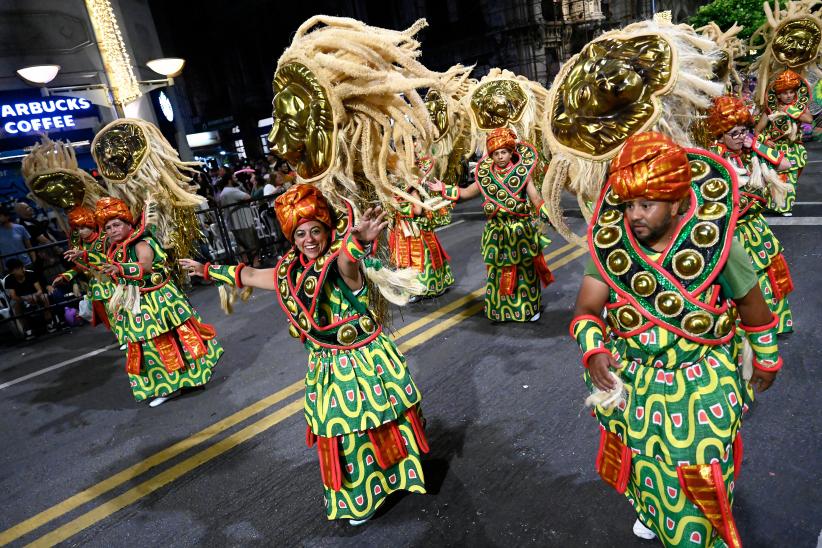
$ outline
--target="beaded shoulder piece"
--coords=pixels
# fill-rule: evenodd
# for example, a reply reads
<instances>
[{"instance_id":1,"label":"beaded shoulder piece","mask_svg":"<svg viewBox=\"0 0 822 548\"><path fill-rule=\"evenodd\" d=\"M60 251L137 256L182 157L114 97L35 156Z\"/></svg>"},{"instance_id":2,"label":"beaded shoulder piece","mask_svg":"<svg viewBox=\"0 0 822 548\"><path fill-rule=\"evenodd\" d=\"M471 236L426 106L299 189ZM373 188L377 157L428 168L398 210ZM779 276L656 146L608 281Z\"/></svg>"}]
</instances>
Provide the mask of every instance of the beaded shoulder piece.
<instances>
[{"instance_id":1,"label":"beaded shoulder piece","mask_svg":"<svg viewBox=\"0 0 822 548\"><path fill-rule=\"evenodd\" d=\"M353 224L353 213L350 205L345 201L346 209L345 214L337 216L337 221L331 235L331 243L325 254L305 264L301 262L300 254L294 247L282 257L276 268L278 301L290 324L289 330L291 335L302 340L308 339L322 347L330 349L350 349L360 347L374 340L381 331L381 327L373 319L365 306L360 306L358 301L350 303L358 309L357 314L340 321L321 326L317 321L319 301L322 294L322 288L325 283L330 283L339 276L336 264Z\"/></svg>"},{"instance_id":2,"label":"beaded shoulder piece","mask_svg":"<svg viewBox=\"0 0 822 548\"><path fill-rule=\"evenodd\" d=\"M635 239L623 214L623 206L618 202L607 183L601 194L588 234L590 252L603 279L616 295L615 301L607 304L609 323L619 336L631 337L657 325L695 342L714 345L726 342L733 336L733 322L728 301L720 302L720 287L713 283L725 264L732 243L738 214L739 191L736 173L728 163L713 153L698 149L686 149L690 160L692 180L689 210L682 216L676 236L657 262L651 259Z\"/></svg>"},{"instance_id":3,"label":"beaded shoulder piece","mask_svg":"<svg viewBox=\"0 0 822 548\"><path fill-rule=\"evenodd\" d=\"M483 207L486 216L490 217L494 216L501 211L515 216L526 217L531 214L529 203L523 191L528 178L534 170L538 160L537 152L533 146L524 142L519 142L516 146L514 167L501 179L492 169L493 160L489 155L485 155L477 164L475 175L484 198Z\"/></svg>"}]
</instances>

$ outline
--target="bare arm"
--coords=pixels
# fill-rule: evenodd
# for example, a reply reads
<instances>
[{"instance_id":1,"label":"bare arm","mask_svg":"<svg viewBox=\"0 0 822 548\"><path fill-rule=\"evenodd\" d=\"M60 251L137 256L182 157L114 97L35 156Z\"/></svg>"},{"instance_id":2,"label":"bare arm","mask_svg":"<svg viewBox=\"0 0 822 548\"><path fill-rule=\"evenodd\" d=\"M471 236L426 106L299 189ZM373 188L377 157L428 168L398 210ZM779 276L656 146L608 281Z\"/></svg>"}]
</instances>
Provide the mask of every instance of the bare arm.
<instances>
[{"instance_id":1,"label":"bare arm","mask_svg":"<svg viewBox=\"0 0 822 548\"><path fill-rule=\"evenodd\" d=\"M240 272L240 281L244 287L253 287L266 290L276 290L275 277L276 269L272 268L266 269L259 269L251 267L244 267ZM178 261L182 268L188 271L191 275L203 277L205 273L205 265L199 262L186 258Z\"/></svg>"},{"instance_id":2,"label":"bare arm","mask_svg":"<svg viewBox=\"0 0 822 548\"><path fill-rule=\"evenodd\" d=\"M534 208L538 208L543 201L542 197L530 176L526 184L526 193Z\"/></svg>"},{"instance_id":3,"label":"bare arm","mask_svg":"<svg viewBox=\"0 0 822 548\"><path fill-rule=\"evenodd\" d=\"M815 120L814 119L813 115L807 110L806 110L799 116L798 121L806 123L811 123Z\"/></svg>"},{"instance_id":4,"label":"bare arm","mask_svg":"<svg viewBox=\"0 0 822 548\"><path fill-rule=\"evenodd\" d=\"M764 113L763 112L760 118L755 127L755 133L759 133L764 130L768 123L768 116Z\"/></svg>"},{"instance_id":5,"label":"bare arm","mask_svg":"<svg viewBox=\"0 0 822 548\"><path fill-rule=\"evenodd\" d=\"M139 241L136 246L136 251L138 262L146 274L152 272L153 261L155 256L154 252L149 245L144 241Z\"/></svg>"},{"instance_id":6,"label":"bare arm","mask_svg":"<svg viewBox=\"0 0 822 548\"><path fill-rule=\"evenodd\" d=\"M423 214L423 209L421 206L412 203L411 208L414 218ZM420 196L416 190L412 190L410 193L411 195L419 200Z\"/></svg>"},{"instance_id":7,"label":"bare arm","mask_svg":"<svg viewBox=\"0 0 822 548\"><path fill-rule=\"evenodd\" d=\"M574 317L589 315L600 318L609 297L609 289L605 283L590 276L584 276L577 298L575 306ZM588 361L588 368L591 379L594 385L601 390L611 390L617 386L609 372L609 368L618 369L622 367L609 352L592 355Z\"/></svg>"}]
</instances>

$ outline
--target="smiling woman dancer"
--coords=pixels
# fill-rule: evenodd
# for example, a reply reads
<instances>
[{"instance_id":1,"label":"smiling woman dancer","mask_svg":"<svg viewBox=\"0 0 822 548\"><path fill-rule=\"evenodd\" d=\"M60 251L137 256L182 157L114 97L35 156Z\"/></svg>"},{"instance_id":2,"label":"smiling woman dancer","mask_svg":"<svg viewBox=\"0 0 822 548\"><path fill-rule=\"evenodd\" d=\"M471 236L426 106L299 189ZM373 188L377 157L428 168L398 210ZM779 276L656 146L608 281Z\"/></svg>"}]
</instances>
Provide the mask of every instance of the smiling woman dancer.
<instances>
[{"instance_id":1,"label":"smiling woman dancer","mask_svg":"<svg viewBox=\"0 0 822 548\"><path fill-rule=\"evenodd\" d=\"M388 225L380 208L365 210L357 224L352 226L352 213L338 215L316 187L300 183L275 200L275 210L285 235L294 245L274 269L256 269L242 265L221 266L184 259L179 263L193 274L225 284L277 291L277 296L289 322L291 334L303 342L309 355L305 383L304 413L307 424L306 441L310 447L316 443L325 495L327 519L348 519L352 525L359 525L371 517L391 492L402 489L423 494L425 490L419 454L429 451L419 412L420 395L406 367L405 359L367 308L368 297L362 260L369 254L372 243Z\"/></svg>"}]
</instances>

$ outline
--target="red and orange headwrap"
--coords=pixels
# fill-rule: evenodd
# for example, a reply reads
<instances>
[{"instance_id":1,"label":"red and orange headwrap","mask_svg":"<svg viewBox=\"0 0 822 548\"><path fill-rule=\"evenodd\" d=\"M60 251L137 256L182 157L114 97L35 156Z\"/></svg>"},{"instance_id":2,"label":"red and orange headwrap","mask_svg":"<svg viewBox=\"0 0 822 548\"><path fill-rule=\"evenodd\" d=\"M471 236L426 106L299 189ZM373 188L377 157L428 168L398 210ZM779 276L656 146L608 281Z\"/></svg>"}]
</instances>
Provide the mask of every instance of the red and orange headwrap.
<instances>
[{"instance_id":1,"label":"red and orange headwrap","mask_svg":"<svg viewBox=\"0 0 822 548\"><path fill-rule=\"evenodd\" d=\"M95 229L98 227L94 212L87 208L82 206L78 206L71 209L67 214L69 226L74 229L82 227L89 227Z\"/></svg>"},{"instance_id":2,"label":"red and orange headwrap","mask_svg":"<svg viewBox=\"0 0 822 548\"><path fill-rule=\"evenodd\" d=\"M784 91L798 89L802 84L802 79L800 75L792 70L787 69L781 73L772 81L771 86L775 93L780 93Z\"/></svg>"},{"instance_id":3,"label":"red and orange headwrap","mask_svg":"<svg viewBox=\"0 0 822 548\"><path fill-rule=\"evenodd\" d=\"M292 187L275 200L275 209L277 217L284 234L289 241L293 241L293 233L301 224L311 221L317 221L322 223L330 229L333 225L331 209L327 201L320 191L315 186L308 184L299 184Z\"/></svg>"},{"instance_id":4,"label":"red and orange headwrap","mask_svg":"<svg viewBox=\"0 0 822 548\"><path fill-rule=\"evenodd\" d=\"M516 147L517 137L513 130L505 127L497 128L488 133L486 139L486 144L487 154L491 154L495 151L501 148L507 148L513 151Z\"/></svg>"},{"instance_id":5,"label":"red and orange headwrap","mask_svg":"<svg viewBox=\"0 0 822 548\"><path fill-rule=\"evenodd\" d=\"M112 219L117 218L121 219L129 224L133 225L134 221L133 217L126 203L122 200L111 197L104 197L97 201L95 215L97 223L100 227L104 227L106 223Z\"/></svg>"},{"instance_id":6,"label":"red and orange headwrap","mask_svg":"<svg viewBox=\"0 0 822 548\"><path fill-rule=\"evenodd\" d=\"M676 201L688 195L691 182L690 164L685 149L676 144L668 137L656 132L646 132L633 135L627 139L621 151L611 164L608 181L611 186L611 190L622 202L640 198L657 201Z\"/></svg>"},{"instance_id":7,"label":"red and orange headwrap","mask_svg":"<svg viewBox=\"0 0 822 548\"><path fill-rule=\"evenodd\" d=\"M747 106L740 98L727 95L715 98L706 118L706 129L712 137L717 138L721 136L732 129L737 126L749 126L753 124L753 118Z\"/></svg>"}]
</instances>

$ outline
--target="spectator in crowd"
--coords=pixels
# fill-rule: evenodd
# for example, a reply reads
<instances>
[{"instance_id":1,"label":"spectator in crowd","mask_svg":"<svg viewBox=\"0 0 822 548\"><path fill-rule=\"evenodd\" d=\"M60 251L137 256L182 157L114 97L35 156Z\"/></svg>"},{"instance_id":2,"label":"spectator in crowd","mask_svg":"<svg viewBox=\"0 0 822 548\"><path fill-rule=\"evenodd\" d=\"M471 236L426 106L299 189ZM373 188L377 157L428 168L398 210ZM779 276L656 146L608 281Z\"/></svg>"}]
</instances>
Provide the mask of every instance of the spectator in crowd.
<instances>
[{"instance_id":1,"label":"spectator in crowd","mask_svg":"<svg viewBox=\"0 0 822 548\"><path fill-rule=\"evenodd\" d=\"M12 216L11 209L7 206L0 206L0 256L5 261L11 258L19 259L24 266L31 265L36 258L35 253L31 249L31 237L26 228L18 224L12 222Z\"/></svg>"},{"instance_id":2,"label":"spectator in crowd","mask_svg":"<svg viewBox=\"0 0 822 548\"><path fill-rule=\"evenodd\" d=\"M287 161L283 160L280 160L276 167L275 174L275 184L283 189L283 192L289 189L296 179L296 173L291 168Z\"/></svg>"},{"instance_id":3,"label":"spectator in crowd","mask_svg":"<svg viewBox=\"0 0 822 548\"><path fill-rule=\"evenodd\" d=\"M10 299L14 316L19 317L26 311L39 308L43 308L43 316L47 322L47 329L49 333L53 332L59 327L61 322L54 316L49 308L49 296L44 292L40 282L32 271L26 270L23 262L16 258L6 260L6 268L9 273L5 278L3 283L6 292ZM34 339L34 335L25 318L22 318L26 340Z\"/></svg>"},{"instance_id":4,"label":"spectator in crowd","mask_svg":"<svg viewBox=\"0 0 822 548\"><path fill-rule=\"evenodd\" d=\"M251 199L250 195L239 188L235 178L229 176L220 181L221 191L219 197L219 204L228 211L227 217L229 226L240 249L242 261L255 267L259 265L259 258L256 253L259 246L254 220L254 213L248 204L234 205Z\"/></svg>"},{"instance_id":5,"label":"spectator in crowd","mask_svg":"<svg viewBox=\"0 0 822 548\"><path fill-rule=\"evenodd\" d=\"M50 235L49 230L49 225L48 221L42 221L35 218L33 209L27 202L17 202L15 205L15 211L19 220L19 224L27 230L29 234L30 240L34 245L44 245L58 241Z\"/></svg>"},{"instance_id":6,"label":"spectator in crowd","mask_svg":"<svg viewBox=\"0 0 822 548\"><path fill-rule=\"evenodd\" d=\"M255 169L250 175L251 197L253 199L259 199L264 196L264 192L265 182L260 174L258 170Z\"/></svg>"}]
</instances>

